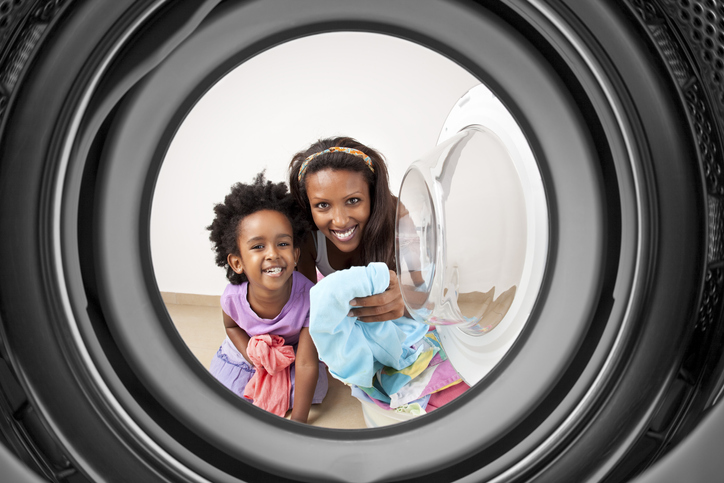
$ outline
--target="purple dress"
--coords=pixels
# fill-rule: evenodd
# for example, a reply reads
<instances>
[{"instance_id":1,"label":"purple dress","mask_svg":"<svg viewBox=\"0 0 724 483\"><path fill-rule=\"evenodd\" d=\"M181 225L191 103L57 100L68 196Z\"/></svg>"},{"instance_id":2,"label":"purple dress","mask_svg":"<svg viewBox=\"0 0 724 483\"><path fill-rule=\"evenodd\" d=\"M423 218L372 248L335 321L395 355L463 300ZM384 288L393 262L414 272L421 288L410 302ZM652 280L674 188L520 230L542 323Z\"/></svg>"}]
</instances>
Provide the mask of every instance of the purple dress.
<instances>
[{"instance_id":1,"label":"purple dress","mask_svg":"<svg viewBox=\"0 0 724 483\"><path fill-rule=\"evenodd\" d=\"M228 284L221 297L221 307L250 337L266 334L271 334L283 337L286 345L292 345L296 349L301 329L309 326L309 290L315 285L300 273L294 270L292 278L292 292L289 299L278 316L273 319L261 319L251 308L247 299L247 282L238 285ZM255 373L254 366L245 359L227 336L221 345L210 365L210 374L243 399L244 388ZM319 368L319 376L312 401L313 405L321 403L327 393L328 385L326 365L320 361ZM291 364L291 375L290 408L293 408L295 381L295 365Z\"/></svg>"}]
</instances>

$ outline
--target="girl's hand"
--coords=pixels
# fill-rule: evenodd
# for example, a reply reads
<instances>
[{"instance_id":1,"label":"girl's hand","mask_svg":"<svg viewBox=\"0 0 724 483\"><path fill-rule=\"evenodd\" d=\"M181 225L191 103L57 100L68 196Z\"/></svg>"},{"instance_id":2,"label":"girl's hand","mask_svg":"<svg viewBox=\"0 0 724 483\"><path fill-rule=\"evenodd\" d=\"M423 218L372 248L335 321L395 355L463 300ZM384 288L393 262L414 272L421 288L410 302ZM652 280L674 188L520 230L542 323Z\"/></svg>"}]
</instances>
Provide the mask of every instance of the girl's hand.
<instances>
[{"instance_id":1,"label":"girl's hand","mask_svg":"<svg viewBox=\"0 0 724 483\"><path fill-rule=\"evenodd\" d=\"M378 322L397 319L406 314L404 302L402 297L396 272L390 270L390 282L388 287L385 292L367 297L357 298L350 301L350 305L360 307L351 310L349 315L355 317L364 322Z\"/></svg>"},{"instance_id":2,"label":"girl's hand","mask_svg":"<svg viewBox=\"0 0 724 483\"><path fill-rule=\"evenodd\" d=\"M319 375L319 360L317 351L310 334L307 326L301 329L299 336L299 342L297 347L295 365L295 382L294 405L290 417L291 420L303 423L307 423L311 406Z\"/></svg>"}]
</instances>

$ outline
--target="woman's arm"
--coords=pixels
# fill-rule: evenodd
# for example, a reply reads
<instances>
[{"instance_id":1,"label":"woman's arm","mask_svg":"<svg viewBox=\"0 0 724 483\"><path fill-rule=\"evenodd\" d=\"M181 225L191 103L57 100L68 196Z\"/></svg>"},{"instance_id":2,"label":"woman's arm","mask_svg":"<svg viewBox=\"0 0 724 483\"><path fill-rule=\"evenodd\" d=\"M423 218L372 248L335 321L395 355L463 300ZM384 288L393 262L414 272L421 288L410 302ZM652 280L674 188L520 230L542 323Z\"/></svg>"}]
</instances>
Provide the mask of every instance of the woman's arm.
<instances>
[{"instance_id":1,"label":"woman's arm","mask_svg":"<svg viewBox=\"0 0 724 483\"><path fill-rule=\"evenodd\" d=\"M319 364L318 353L310 335L308 327L303 327L300 333L295 362L295 383L294 404L290 419L299 422L306 423L307 421L319 375Z\"/></svg>"},{"instance_id":2,"label":"woman's arm","mask_svg":"<svg viewBox=\"0 0 724 483\"><path fill-rule=\"evenodd\" d=\"M229 338L237 349L243 356L246 361L250 361L247 355L247 348L250 338L248 334L228 315L222 311L223 315L223 321L226 333Z\"/></svg>"},{"instance_id":3,"label":"woman's arm","mask_svg":"<svg viewBox=\"0 0 724 483\"><path fill-rule=\"evenodd\" d=\"M406 310L402 296L396 272L390 269L390 282L386 291L372 296L357 298L350 301L350 305L360 307L351 310L350 315L355 317L364 322L378 322L396 319L404 315L409 316Z\"/></svg>"}]
</instances>

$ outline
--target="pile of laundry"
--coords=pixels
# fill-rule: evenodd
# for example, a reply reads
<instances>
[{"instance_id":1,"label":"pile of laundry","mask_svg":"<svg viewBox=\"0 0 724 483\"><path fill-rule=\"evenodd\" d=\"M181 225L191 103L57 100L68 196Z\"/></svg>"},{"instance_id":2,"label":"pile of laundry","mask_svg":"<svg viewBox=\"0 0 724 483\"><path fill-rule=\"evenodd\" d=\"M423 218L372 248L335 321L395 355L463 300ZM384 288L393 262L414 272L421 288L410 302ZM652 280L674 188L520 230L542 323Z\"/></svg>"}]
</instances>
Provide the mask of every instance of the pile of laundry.
<instances>
[{"instance_id":1,"label":"pile of laundry","mask_svg":"<svg viewBox=\"0 0 724 483\"><path fill-rule=\"evenodd\" d=\"M384 409L418 415L439 407L454 399L469 388L452 366L439 341L436 331L429 326L407 317L381 322L363 322L348 315L351 308L349 300L383 292L389 286L389 271L384 263L372 263L365 267L354 267L332 273L318 282L310 291L310 332L321 360L326 363L332 376L352 386L352 395L363 401L371 402Z\"/></svg>"},{"instance_id":2,"label":"pile of laundry","mask_svg":"<svg viewBox=\"0 0 724 483\"><path fill-rule=\"evenodd\" d=\"M371 387L353 386L352 395L361 400L371 402L384 409L400 412L409 412L416 415L422 414L445 404L458 396L468 388L453 367L439 343L436 332L432 329L413 348L424 347L413 364L401 369L386 366L375 373Z\"/></svg>"}]
</instances>

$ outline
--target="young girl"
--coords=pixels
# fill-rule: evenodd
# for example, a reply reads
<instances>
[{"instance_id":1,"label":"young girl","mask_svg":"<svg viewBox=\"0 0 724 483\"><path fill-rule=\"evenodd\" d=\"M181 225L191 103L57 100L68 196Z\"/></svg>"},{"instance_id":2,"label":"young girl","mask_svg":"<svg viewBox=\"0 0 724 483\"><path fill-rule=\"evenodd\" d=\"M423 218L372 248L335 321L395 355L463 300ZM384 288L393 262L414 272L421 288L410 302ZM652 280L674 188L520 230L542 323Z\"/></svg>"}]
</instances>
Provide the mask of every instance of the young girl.
<instances>
[{"instance_id":1,"label":"young girl","mask_svg":"<svg viewBox=\"0 0 724 483\"><path fill-rule=\"evenodd\" d=\"M251 184L236 183L223 202L215 206L215 218L209 227L218 265L225 268L229 283L221 297L224 324L227 336L211 363L210 372L223 384L242 398L246 392L248 400L251 386L256 389L257 399L253 403L283 416L287 407L292 408L291 419L306 423L311 405L321 403L327 391L327 379L325 365L319 362L318 355L309 333L309 290L313 285L305 276L295 270L300 254L299 244L305 232L306 223L284 184L266 181L262 172ZM296 347L296 358L290 370L288 396L278 394L280 388L265 379L266 388L260 387L259 376L267 374L262 370L256 380L252 379L257 372L249 353L253 347L256 356L256 345L266 335L265 342L280 341L276 337L282 337L284 345ZM289 356L288 351L272 353L283 358ZM286 363L293 358L292 353Z\"/></svg>"},{"instance_id":2,"label":"young girl","mask_svg":"<svg viewBox=\"0 0 724 483\"><path fill-rule=\"evenodd\" d=\"M305 241L299 261L299 271L312 280L316 280L316 269L325 276L333 272L355 266L365 266L372 262L384 262L390 271L390 283L388 289L380 294L356 299L352 305L360 307L352 311L353 315L365 322L377 322L395 319L404 315L405 309L397 279L394 245L396 198L390 193L387 169L382 154L348 136L320 140L294 156L290 164L290 190L317 229Z\"/></svg>"}]
</instances>

